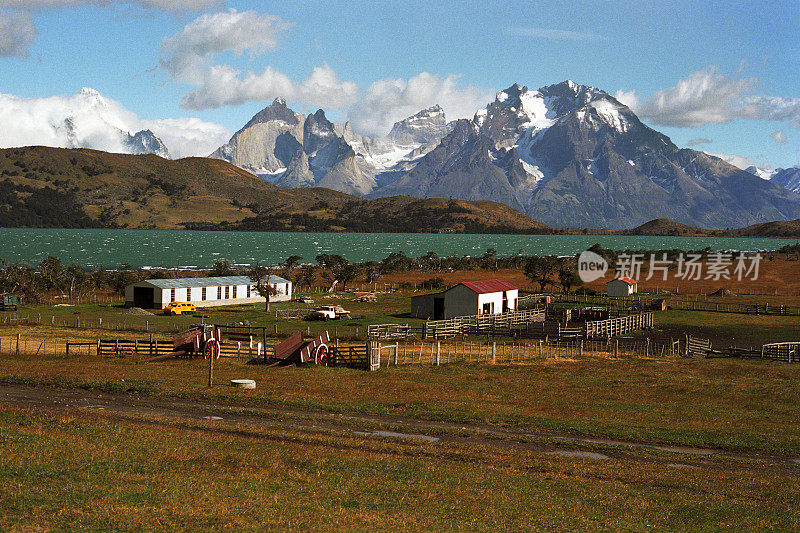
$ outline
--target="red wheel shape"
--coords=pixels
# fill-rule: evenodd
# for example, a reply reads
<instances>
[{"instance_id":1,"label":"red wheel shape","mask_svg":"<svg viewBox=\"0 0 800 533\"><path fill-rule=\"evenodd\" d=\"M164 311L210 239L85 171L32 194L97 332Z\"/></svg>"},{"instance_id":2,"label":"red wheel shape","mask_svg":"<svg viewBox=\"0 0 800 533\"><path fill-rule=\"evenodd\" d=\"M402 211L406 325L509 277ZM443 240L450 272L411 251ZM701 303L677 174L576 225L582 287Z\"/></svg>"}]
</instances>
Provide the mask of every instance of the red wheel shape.
<instances>
[{"instance_id":1,"label":"red wheel shape","mask_svg":"<svg viewBox=\"0 0 800 533\"><path fill-rule=\"evenodd\" d=\"M204 349L204 358L207 359L212 356L216 359L219 359L221 351L220 343L214 338L209 338L206 342Z\"/></svg>"},{"instance_id":2,"label":"red wheel shape","mask_svg":"<svg viewBox=\"0 0 800 533\"><path fill-rule=\"evenodd\" d=\"M315 363L319 365L328 366L329 360L329 351L327 345L321 343L315 350Z\"/></svg>"}]
</instances>

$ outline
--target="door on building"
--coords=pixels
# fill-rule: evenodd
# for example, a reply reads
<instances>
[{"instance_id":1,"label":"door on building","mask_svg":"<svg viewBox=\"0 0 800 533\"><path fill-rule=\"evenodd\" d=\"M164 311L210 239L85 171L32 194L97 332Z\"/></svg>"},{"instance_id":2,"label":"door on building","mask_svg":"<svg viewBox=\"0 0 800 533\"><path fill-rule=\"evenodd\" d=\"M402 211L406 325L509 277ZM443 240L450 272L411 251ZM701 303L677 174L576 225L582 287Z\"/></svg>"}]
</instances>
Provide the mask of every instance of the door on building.
<instances>
[{"instance_id":1,"label":"door on building","mask_svg":"<svg viewBox=\"0 0 800 533\"><path fill-rule=\"evenodd\" d=\"M444 299L443 297L433 299L433 304L434 309L433 318L435 320L441 320L445 318L445 310Z\"/></svg>"},{"instance_id":2,"label":"door on building","mask_svg":"<svg viewBox=\"0 0 800 533\"><path fill-rule=\"evenodd\" d=\"M133 287L133 304L135 307L146 308L154 308L154 289L149 287Z\"/></svg>"}]
</instances>

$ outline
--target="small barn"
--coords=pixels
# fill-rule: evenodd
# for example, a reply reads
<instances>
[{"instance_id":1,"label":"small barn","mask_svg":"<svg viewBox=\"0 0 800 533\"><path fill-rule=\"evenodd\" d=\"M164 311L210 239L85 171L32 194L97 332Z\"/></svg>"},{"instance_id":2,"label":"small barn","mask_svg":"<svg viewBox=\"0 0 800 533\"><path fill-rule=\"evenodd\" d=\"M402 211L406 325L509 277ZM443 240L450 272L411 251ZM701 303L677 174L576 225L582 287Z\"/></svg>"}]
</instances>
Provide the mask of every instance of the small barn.
<instances>
[{"instance_id":1,"label":"small barn","mask_svg":"<svg viewBox=\"0 0 800 533\"><path fill-rule=\"evenodd\" d=\"M607 283L607 292L608 296L621 297L632 295L638 292L638 281L629 277L621 277L612 280Z\"/></svg>"},{"instance_id":2,"label":"small barn","mask_svg":"<svg viewBox=\"0 0 800 533\"><path fill-rule=\"evenodd\" d=\"M442 292L415 296L411 300L411 313L414 317L437 320L463 316L483 314L496 314L517 309L518 288L502 278L478 281L462 282Z\"/></svg>"},{"instance_id":3,"label":"small barn","mask_svg":"<svg viewBox=\"0 0 800 533\"><path fill-rule=\"evenodd\" d=\"M171 302L190 302L197 307L265 302L265 298L258 294L255 283L246 276L214 277L167 279L151 279L125 286L125 305L153 309L163 309ZM277 294L271 297L271 301L291 300L292 290L292 282L275 275L269 277L268 283L276 288Z\"/></svg>"}]
</instances>

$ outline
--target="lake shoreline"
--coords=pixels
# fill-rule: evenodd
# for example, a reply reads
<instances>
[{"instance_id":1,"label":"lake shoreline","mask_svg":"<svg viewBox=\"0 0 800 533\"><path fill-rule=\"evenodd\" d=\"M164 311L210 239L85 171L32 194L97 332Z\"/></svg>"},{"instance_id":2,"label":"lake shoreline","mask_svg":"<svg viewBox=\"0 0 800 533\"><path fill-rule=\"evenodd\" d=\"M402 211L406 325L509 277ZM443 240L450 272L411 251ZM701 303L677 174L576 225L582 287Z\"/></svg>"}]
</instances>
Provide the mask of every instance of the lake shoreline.
<instances>
[{"instance_id":1,"label":"lake shoreline","mask_svg":"<svg viewBox=\"0 0 800 533\"><path fill-rule=\"evenodd\" d=\"M744 251L775 250L783 246L796 244L799 239L703 236L683 237L672 236L566 235L371 233L233 232L174 230L40 229L0 228L0 258L8 263L23 262L34 264L51 255L60 258L64 264L77 263L88 268L101 267L115 269L125 265L138 269L177 268L183 270L203 270L211 267L217 259L226 259L238 265L261 263L280 263L292 255L300 255L303 263L312 263L319 254L338 254L353 262L380 261L391 253L402 252L411 257L418 257L432 251L440 256L481 256L490 248L495 249L498 255L575 255L595 244L615 250L701 250L708 247L715 251Z\"/></svg>"}]
</instances>

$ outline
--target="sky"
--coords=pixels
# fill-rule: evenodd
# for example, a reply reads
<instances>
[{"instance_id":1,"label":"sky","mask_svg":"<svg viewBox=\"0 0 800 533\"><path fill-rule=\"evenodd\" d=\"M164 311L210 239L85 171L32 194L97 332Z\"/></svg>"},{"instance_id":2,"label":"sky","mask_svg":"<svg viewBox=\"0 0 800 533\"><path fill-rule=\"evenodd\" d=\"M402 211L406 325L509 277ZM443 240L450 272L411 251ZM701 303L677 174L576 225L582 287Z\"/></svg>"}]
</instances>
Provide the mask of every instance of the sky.
<instances>
[{"instance_id":1,"label":"sky","mask_svg":"<svg viewBox=\"0 0 800 533\"><path fill-rule=\"evenodd\" d=\"M350 120L357 132L370 135L387 134L392 123L438 102L450 119L468 117L494 99L494 94L516 82L534 89L568 79L605 90L630 107L650 126L668 135L678 145L720 155L741 166L786 167L800 164L800 1L531 1L481 2L298 1L264 2L228 0L0 0L0 130L0 145L39 140L63 108L75 108L92 94L77 95L84 86L100 93L122 130L148 127L164 138L174 155L204 155L278 96L284 97L292 108L305 114L322 107L333 121Z\"/></svg>"}]
</instances>

